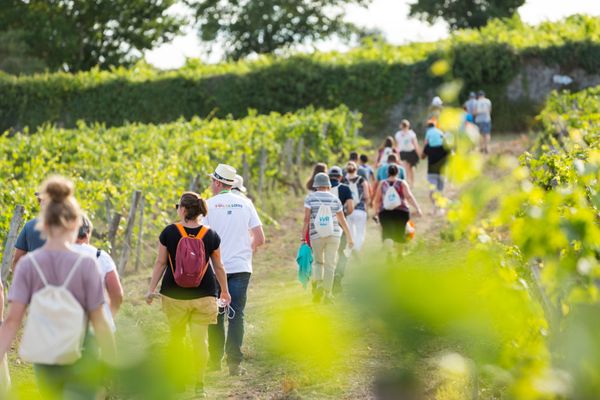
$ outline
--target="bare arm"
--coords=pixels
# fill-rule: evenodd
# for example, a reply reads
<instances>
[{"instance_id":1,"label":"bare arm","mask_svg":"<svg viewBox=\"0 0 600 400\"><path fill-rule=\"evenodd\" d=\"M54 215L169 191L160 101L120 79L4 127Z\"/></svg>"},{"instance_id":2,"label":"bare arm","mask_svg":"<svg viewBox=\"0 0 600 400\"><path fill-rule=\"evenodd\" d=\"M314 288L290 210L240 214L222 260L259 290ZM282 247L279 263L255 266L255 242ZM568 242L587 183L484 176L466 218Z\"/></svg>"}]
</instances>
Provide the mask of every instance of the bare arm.
<instances>
[{"instance_id":1,"label":"bare arm","mask_svg":"<svg viewBox=\"0 0 600 400\"><path fill-rule=\"evenodd\" d=\"M1 281L0 282L0 322L4 320L4 299L5 301L4 292L4 287Z\"/></svg>"},{"instance_id":2,"label":"bare arm","mask_svg":"<svg viewBox=\"0 0 600 400\"><path fill-rule=\"evenodd\" d=\"M114 336L108 323L102 307L98 307L97 309L88 313L89 318L92 325L101 350L101 355L104 360L113 365L116 360L116 348Z\"/></svg>"},{"instance_id":3,"label":"bare arm","mask_svg":"<svg viewBox=\"0 0 600 400\"><path fill-rule=\"evenodd\" d=\"M106 274L105 279L105 284L107 291L109 299L109 304L112 315L115 316L117 313L122 303L123 299L123 290L119 278L117 271L113 270Z\"/></svg>"},{"instance_id":4,"label":"bare arm","mask_svg":"<svg viewBox=\"0 0 600 400\"><path fill-rule=\"evenodd\" d=\"M425 152L425 148L426 148L428 144L428 140L426 139L425 139L423 147L423 151L421 153L421 159L425 159L427 156L427 154Z\"/></svg>"},{"instance_id":5,"label":"bare arm","mask_svg":"<svg viewBox=\"0 0 600 400\"><path fill-rule=\"evenodd\" d=\"M258 225L260 226L255 227L250 230L252 239L252 249L254 253L256 251L258 247L262 246L265 242L265 237L262 225Z\"/></svg>"},{"instance_id":6,"label":"bare arm","mask_svg":"<svg viewBox=\"0 0 600 400\"><path fill-rule=\"evenodd\" d=\"M380 212L381 194L380 188L381 184L381 182L379 182L376 187L375 191L374 192L374 197L372 202L375 213L377 214Z\"/></svg>"},{"instance_id":7,"label":"bare arm","mask_svg":"<svg viewBox=\"0 0 600 400\"><path fill-rule=\"evenodd\" d=\"M412 142L417 154L419 157L421 156L421 152L418 141L415 136L414 138L413 136L412 141Z\"/></svg>"},{"instance_id":8,"label":"bare arm","mask_svg":"<svg viewBox=\"0 0 600 400\"><path fill-rule=\"evenodd\" d=\"M167 248L163 245L159 243L158 254L155 263L151 279L146 297L146 302L151 305L156 288L167 266Z\"/></svg>"},{"instance_id":9,"label":"bare arm","mask_svg":"<svg viewBox=\"0 0 600 400\"><path fill-rule=\"evenodd\" d=\"M2 359L9 349L11 344L14 339L24 317L27 305L16 302L11 302L9 308L7 318L0 327L0 359Z\"/></svg>"},{"instance_id":10,"label":"bare arm","mask_svg":"<svg viewBox=\"0 0 600 400\"><path fill-rule=\"evenodd\" d=\"M15 250L12 263L12 269L13 273L14 273L16 266L18 262L27 252L27 251L21 249L15 248Z\"/></svg>"},{"instance_id":11,"label":"bare arm","mask_svg":"<svg viewBox=\"0 0 600 400\"><path fill-rule=\"evenodd\" d=\"M362 183L363 187L363 200L367 208L370 202L370 191L368 182L365 180L364 179Z\"/></svg>"},{"instance_id":12,"label":"bare arm","mask_svg":"<svg viewBox=\"0 0 600 400\"><path fill-rule=\"evenodd\" d=\"M403 180L402 179L401 184L402 186L407 199L410 204L415 208L417 216L423 216L422 211L419 206L415 198L410 189L409 185Z\"/></svg>"},{"instance_id":13,"label":"bare arm","mask_svg":"<svg viewBox=\"0 0 600 400\"><path fill-rule=\"evenodd\" d=\"M345 204L346 210L347 215L351 215L353 213L354 209L354 201L351 199L347 200L346 200Z\"/></svg>"},{"instance_id":14,"label":"bare arm","mask_svg":"<svg viewBox=\"0 0 600 400\"><path fill-rule=\"evenodd\" d=\"M351 234L345 217L343 211L338 211L336 214L337 219L339 224L343 231L346 237L347 245L347 247L351 249L354 247L354 243Z\"/></svg>"},{"instance_id":15,"label":"bare arm","mask_svg":"<svg viewBox=\"0 0 600 400\"><path fill-rule=\"evenodd\" d=\"M220 299L224 301L226 305L231 303L231 297L228 290L227 277L225 269L223 264L221 260L220 249L216 249L211 255L211 260L214 268L215 274L221 290Z\"/></svg>"},{"instance_id":16,"label":"bare arm","mask_svg":"<svg viewBox=\"0 0 600 400\"><path fill-rule=\"evenodd\" d=\"M305 239L309 232L308 233L309 228L311 212L311 209L305 207L305 211L303 224L302 233L302 241L305 241Z\"/></svg>"}]
</instances>

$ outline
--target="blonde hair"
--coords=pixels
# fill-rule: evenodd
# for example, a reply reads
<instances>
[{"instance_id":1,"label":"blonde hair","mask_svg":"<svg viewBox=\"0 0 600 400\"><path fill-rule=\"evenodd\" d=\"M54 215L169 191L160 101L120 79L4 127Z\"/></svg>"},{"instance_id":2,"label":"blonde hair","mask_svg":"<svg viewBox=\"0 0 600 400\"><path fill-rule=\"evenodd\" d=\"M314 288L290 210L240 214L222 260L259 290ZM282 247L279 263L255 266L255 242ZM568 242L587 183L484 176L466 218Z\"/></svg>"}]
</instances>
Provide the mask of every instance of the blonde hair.
<instances>
[{"instance_id":1,"label":"blonde hair","mask_svg":"<svg viewBox=\"0 0 600 400\"><path fill-rule=\"evenodd\" d=\"M61 176L52 176L44 181L40 188L41 202L41 210L37 227L42 233L45 238L50 228L60 228L66 230L76 230L81 224L82 212L74 196L74 185L72 181Z\"/></svg>"}]
</instances>

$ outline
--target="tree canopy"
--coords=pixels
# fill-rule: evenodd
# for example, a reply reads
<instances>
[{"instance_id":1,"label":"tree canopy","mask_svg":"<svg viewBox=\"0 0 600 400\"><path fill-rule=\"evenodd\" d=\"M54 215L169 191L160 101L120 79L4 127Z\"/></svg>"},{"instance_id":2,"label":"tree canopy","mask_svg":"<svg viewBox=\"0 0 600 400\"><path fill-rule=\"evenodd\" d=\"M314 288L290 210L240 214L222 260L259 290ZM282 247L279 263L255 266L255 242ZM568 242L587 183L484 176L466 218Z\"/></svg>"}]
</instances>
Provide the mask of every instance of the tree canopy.
<instances>
[{"instance_id":1,"label":"tree canopy","mask_svg":"<svg viewBox=\"0 0 600 400\"><path fill-rule=\"evenodd\" d=\"M447 0L443 1L437 0L416 0L416 2L411 4L409 15L417 17L430 23L434 23L437 19L442 19L446 21L452 30L467 28L478 28L486 25L489 20L495 18L504 18L513 16L519 7L524 4L525 0Z\"/></svg>"},{"instance_id":2,"label":"tree canopy","mask_svg":"<svg viewBox=\"0 0 600 400\"><path fill-rule=\"evenodd\" d=\"M2 30L16 30L21 32L20 38L25 44L30 56L41 60L52 70L62 69L70 71L87 70L95 66L106 68L115 65L127 65L141 56L141 52L171 39L177 34L185 21L178 17L168 16L165 12L177 0L2 0L0 4L0 26Z\"/></svg>"},{"instance_id":3,"label":"tree canopy","mask_svg":"<svg viewBox=\"0 0 600 400\"><path fill-rule=\"evenodd\" d=\"M226 56L231 59L239 59L247 55L271 53L276 50L298 44L304 44L337 35L342 38L347 39L360 30L354 25L345 20L345 6L349 4L366 5L372 0L214 0L187 0L188 4L195 9L199 27L199 38L213 45L224 43Z\"/></svg>"}]
</instances>

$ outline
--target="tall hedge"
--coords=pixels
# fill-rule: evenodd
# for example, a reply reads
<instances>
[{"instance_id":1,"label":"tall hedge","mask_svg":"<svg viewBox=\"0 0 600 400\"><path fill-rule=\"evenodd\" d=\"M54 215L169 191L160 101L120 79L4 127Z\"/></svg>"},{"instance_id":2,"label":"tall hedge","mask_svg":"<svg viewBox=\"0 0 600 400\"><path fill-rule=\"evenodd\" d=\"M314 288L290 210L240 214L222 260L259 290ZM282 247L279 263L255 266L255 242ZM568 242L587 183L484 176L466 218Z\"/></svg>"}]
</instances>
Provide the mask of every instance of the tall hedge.
<instances>
[{"instance_id":1,"label":"tall hedge","mask_svg":"<svg viewBox=\"0 0 600 400\"><path fill-rule=\"evenodd\" d=\"M20 77L0 74L0 130L29 126L34 127L49 122L70 128L79 120L117 126L127 122L160 123L196 116L244 117L250 108L262 113L291 111L308 106L331 108L344 104L364 114L367 133L376 133L386 124L389 110L409 93L414 96L426 96L441 83L428 72L431 64L442 57L450 60L454 77L464 80L464 89L485 88L494 100L494 127L499 130L522 129L536 112L536 107L525 100L509 101L506 95L506 86L528 60L534 58L550 65L559 65L564 71L580 68L593 73L600 70L600 17L573 16L560 23L547 23L534 27L523 25L515 20L493 22L484 29L460 31L444 41L395 47L375 41L347 53L319 53L278 58L264 58L254 61L209 65L192 62L180 70L161 72L142 64L130 70L118 69L109 72L93 71L78 74L54 73Z\"/></svg>"}]
</instances>

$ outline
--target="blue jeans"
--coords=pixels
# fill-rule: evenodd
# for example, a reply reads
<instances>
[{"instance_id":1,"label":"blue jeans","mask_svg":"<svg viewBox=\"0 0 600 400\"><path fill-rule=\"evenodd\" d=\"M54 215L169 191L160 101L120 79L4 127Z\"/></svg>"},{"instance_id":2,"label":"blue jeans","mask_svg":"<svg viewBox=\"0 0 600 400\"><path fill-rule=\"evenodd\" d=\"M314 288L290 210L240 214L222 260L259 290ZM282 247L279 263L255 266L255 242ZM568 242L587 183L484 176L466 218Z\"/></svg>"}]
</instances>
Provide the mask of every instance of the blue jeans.
<instances>
[{"instance_id":1,"label":"blue jeans","mask_svg":"<svg viewBox=\"0 0 600 400\"><path fill-rule=\"evenodd\" d=\"M209 325L209 355L210 363L219 366L225 352L227 355L227 362L229 366L236 366L240 364L243 357L241 349L244 333L244 313L247 297L247 291L251 275L250 273L236 273L227 275L228 287L231 297L231 306L235 312L234 318L228 320L228 325L227 336L225 336L225 315L221 313L218 317L217 325Z\"/></svg>"}]
</instances>

